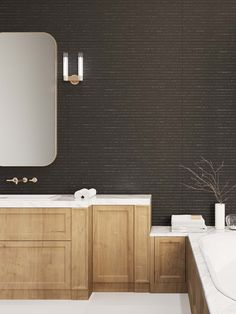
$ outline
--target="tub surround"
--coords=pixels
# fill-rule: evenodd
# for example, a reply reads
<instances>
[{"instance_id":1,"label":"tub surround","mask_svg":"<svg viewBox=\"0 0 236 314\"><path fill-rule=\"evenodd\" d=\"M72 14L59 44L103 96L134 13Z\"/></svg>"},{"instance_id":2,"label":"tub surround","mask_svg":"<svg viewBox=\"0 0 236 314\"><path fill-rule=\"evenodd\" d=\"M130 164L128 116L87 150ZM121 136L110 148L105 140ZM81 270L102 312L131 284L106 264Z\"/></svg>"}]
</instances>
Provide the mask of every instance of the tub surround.
<instances>
[{"instance_id":1,"label":"tub surround","mask_svg":"<svg viewBox=\"0 0 236 314\"><path fill-rule=\"evenodd\" d=\"M229 298L223 295L215 286L212 280L208 269L200 248L199 243L200 238L206 236L210 234L217 234L227 232L234 232L227 229L223 230L217 230L213 227L209 226L207 232L197 233L175 233L171 232L171 227L167 226L153 226L151 230L150 237L171 237L182 236L188 237L189 241L193 254L197 267L199 275L201 281L205 296L208 307L211 314L236 314L236 302Z\"/></svg>"},{"instance_id":2,"label":"tub surround","mask_svg":"<svg viewBox=\"0 0 236 314\"><path fill-rule=\"evenodd\" d=\"M213 234L206 237L200 238L200 248L210 272L211 277L216 287L220 291L226 296L236 301L236 289L235 280L232 280L232 278L236 278L236 268L235 270L236 262L236 257L235 253L236 233L234 232L226 232L224 233Z\"/></svg>"},{"instance_id":3,"label":"tub surround","mask_svg":"<svg viewBox=\"0 0 236 314\"><path fill-rule=\"evenodd\" d=\"M211 314L231 314L236 313L236 302L229 298L223 295L215 286L212 280L208 269L200 248L199 243L199 239L204 235L190 234L188 235L193 252L202 284L209 309ZM217 231L213 228L207 232L211 234L223 232L234 232L227 229L222 231Z\"/></svg>"}]
</instances>

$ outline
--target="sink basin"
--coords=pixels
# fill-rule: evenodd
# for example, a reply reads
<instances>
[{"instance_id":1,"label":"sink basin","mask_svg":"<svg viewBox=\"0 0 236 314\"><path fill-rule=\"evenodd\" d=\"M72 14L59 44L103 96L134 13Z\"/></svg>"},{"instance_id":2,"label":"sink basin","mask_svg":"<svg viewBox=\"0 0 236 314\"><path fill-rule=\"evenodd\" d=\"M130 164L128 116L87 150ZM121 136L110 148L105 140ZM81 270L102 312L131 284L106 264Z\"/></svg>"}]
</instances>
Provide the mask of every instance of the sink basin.
<instances>
[{"instance_id":1,"label":"sink basin","mask_svg":"<svg viewBox=\"0 0 236 314\"><path fill-rule=\"evenodd\" d=\"M20 194L18 195L0 195L0 201L1 199L4 200L46 200L44 201L54 200L58 198L58 195L42 195L44 194L26 195Z\"/></svg>"}]
</instances>

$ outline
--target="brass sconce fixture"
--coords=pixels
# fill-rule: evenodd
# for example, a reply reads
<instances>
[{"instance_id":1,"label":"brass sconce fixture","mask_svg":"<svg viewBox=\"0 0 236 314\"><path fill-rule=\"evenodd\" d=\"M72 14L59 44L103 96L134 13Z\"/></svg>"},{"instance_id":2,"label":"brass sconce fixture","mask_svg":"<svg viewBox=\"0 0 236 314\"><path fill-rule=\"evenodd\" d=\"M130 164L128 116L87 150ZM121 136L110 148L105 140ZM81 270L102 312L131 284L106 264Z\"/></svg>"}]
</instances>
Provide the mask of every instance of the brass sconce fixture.
<instances>
[{"instance_id":1,"label":"brass sconce fixture","mask_svg":"<svg viewBox=\"0 0 236 314\"><path fill-rule=\"evenodd\" d=\"M83 53L78 53L78 74L73 75L69 76L68 73L68 65L69 61L68 54L69 53L65 52L63 54L63 80L65 81L69 81L72 85L76 85L79 84L80 81L83 81Z\"/></svg>"}]
</instances>

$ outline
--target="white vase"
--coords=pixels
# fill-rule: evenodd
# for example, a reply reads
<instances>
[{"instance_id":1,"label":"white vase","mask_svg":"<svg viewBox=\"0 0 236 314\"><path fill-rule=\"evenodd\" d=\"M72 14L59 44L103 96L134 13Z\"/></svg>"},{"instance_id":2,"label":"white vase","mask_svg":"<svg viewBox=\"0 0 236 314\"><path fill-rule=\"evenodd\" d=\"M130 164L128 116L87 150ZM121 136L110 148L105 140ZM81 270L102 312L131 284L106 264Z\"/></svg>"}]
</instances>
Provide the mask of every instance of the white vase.
<instances>
[{"instance_id":1,"label":"white vase","mask_svg":"<svg viewBox=\"0 0 236 314\"><path fill-rule=\"evenodd\" d=\"M221 203L216 203L215 206L215 227L217 230L221 230L225 229L225 204Z\"/></svg>"}]
</instances>

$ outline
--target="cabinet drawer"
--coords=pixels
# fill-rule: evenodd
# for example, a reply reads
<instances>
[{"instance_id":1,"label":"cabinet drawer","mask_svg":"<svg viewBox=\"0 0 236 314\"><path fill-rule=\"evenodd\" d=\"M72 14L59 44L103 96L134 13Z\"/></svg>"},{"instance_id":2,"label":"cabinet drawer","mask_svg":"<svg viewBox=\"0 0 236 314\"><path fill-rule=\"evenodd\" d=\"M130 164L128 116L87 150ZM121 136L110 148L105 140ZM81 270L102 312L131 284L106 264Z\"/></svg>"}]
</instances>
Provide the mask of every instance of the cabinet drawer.
<instances>
[{"instance_id":1,"label":"cabinet drawer","mask_svg":"<svg viewBox=\"0 0 236 314\"><path fill-rule=\"evenodd\" d=\"M60 241L48 241L44 242L40 241L0 241L0 289L70 289L70 268L71 244L68 240L64 242Z\"/></svg>"},{"instance_id":2,"label":"cabinet drawer","mask_svg":"<svg viewBox=\"0 0 236 314\"><path fill-rule=\"evenodd\" d=\"M71 215L71 209L63 208L0 208L0 240L71 240L71 229L70 225Z\"/></svg>"}]
</instances>

